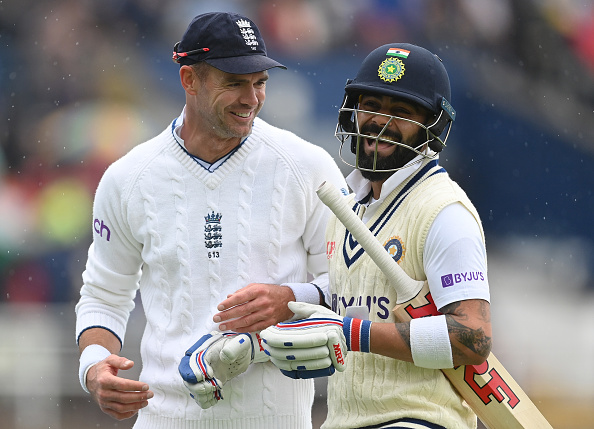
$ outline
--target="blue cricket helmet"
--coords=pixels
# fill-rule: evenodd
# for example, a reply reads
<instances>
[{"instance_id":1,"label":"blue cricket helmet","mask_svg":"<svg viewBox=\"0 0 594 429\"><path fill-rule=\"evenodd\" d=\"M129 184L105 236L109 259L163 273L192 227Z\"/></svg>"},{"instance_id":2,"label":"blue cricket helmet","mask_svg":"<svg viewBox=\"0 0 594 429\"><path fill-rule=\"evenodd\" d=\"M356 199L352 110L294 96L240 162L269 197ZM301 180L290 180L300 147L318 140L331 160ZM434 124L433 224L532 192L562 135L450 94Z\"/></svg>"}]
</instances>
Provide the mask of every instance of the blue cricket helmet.
<instances>
[{"instance_id":1,"label":"blue cricket helmet","mask_svg":"<svg viewBox=\"0 0 594 429\"><path fill-rule=\"evenodd\" d=\"M347 81L345 88L345 95L342 107L339 112L339 118L337 130L337 137L348 134L352 136L356 128L353 119L360 94L377 94L390 96L403 99L409 102L418 104L427 109L435 115L434 123L426 124L429 137L428 142L430 148L436 152L440 152L445 145L445 139L440 138L446 127L454 121L456 113L451 104L451 91L449 77L441 59L430 51L422 47L406 43L391 43L379 47L372 51L364 60L355 78Z\"/></svg>"}]
</instances>

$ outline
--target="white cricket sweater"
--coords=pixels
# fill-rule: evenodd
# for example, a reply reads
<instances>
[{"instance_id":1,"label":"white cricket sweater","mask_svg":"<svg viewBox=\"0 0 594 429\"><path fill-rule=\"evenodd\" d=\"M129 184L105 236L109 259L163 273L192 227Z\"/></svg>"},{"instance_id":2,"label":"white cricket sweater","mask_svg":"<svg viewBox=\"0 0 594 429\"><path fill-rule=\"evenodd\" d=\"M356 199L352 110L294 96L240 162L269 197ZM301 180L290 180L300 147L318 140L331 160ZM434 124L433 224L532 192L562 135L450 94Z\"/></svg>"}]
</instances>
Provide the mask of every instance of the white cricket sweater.
<instances>
[{"instance_id":1,"label":"white cricket sweater","mask_svg":"<svg viewBox=\"0 0 594 429\"><path fill-rule=\"evenodd\" d=\"M347 189L342 174L328 153L288 132L256 119L252 133L232 156L211 174L195 162L173 138L173 124L153 139L136 147L109 167L99 184L94 204L93 225L94 241L90 248L77 311L76 338L87 328L99 326L110 330L123 341L130 311L134 308L134 298L139 288L147 323L141 343L142 369L140 380L148 383L155 396L139 414L135 428L202 429L311 428L312 380L294 380L284 376L270 363L251 365L247 372L228 382L223 388L224 400L204 411L190 398L177 369L184 352L203 335L217 328L212 321L217 306L228 294L253 282L274 283L306 282L308 272L323 282L328 274L324 234L329 212L314 193L322 182L328 180L340 188Z\"/></svg>"},{"instance_id":2,"label":"white cricket sweater","mask_svg":"<svg viewBox=\"0 0 594 429\"><path fill-rule=\"evenodd\" d=\"M411 363L370 353L349 352L346 358L347 364L344 372L336 373L328 380L328 415L322 429L344 429L377 426L403 418L415 418L425 420L452 429L465 429L476 428L476 416L439 370L418 367ZM366 223L372 233L408 275L417 280L426 280L423 257L426 238L434 219L448 204L461 203L476 219L483 243L484 237L478 213L464 192L435 161L423 160L421 167L402 182L386 197ZM370 320L374 322L395 323L395 318L392 312L397 300L396 290L385 275L339 221L333 215L329 221L327 233L328 248L334 251L329 255L332 309L344 317L348 306L367 306ZM359 215L362 208L351 195L345 200ZM476 288L465 299L484 298L485 292ZM431 291L442 286L430 283Z\"/></svg>"}]
</instances>

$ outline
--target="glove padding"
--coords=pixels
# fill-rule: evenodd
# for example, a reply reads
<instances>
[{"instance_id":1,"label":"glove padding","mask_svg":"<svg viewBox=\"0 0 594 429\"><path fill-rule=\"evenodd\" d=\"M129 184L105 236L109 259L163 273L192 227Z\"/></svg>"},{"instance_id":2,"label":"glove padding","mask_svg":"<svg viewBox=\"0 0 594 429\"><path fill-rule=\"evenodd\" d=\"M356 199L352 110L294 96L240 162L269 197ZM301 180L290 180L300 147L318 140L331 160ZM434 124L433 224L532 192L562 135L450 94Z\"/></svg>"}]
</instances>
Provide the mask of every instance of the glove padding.
<instances>
[{"instance_id":1,"label":"glove padding","mask_svg":"<svg viewBox=\"0 0 594 429\"><path fill-rule=\"evenodd\" d=\"M231 379L246 371L249 365L254 362L267 362L269 358L261 344L259 334L239 334L232 332L222 333L214 331L199 339L191 348L187 350L179 365L178 369L186 387L190 392L190 396L204 409L210 408L223 398L223 385Z\"/></svg>"},{"instance_id":2,"label":"glove padding","mask_svg":"<svg viewBox=\"0 0 594 429\"><path fill-rule=\"evenodd\" d=\"M284 375L294 378L312 378L332 375L337 370L341 372L345 370L345 359L347 352L347 345L343 330L343 318L325 307L302 302L289 302L288 305L291 311L298 317L303 319L290 322L280 323L263 330L260 334L264 342L264 347L272 363L276 365Z\"/></svg>"}]
</instances>

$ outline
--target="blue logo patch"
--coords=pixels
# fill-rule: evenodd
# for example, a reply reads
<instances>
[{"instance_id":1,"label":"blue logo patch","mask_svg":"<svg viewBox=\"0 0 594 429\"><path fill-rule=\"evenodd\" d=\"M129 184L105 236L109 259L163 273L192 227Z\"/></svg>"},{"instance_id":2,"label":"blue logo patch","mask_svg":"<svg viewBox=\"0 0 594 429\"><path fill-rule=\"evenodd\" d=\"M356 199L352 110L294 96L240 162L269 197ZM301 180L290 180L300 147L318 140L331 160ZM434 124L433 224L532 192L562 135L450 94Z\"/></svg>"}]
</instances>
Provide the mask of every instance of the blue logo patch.
<instances>
[{"instance_id":1,"label":"blue logo patch","mask_svg":"<svg viewBox=\"0 0 594 429\"><path fill-rule=\"evenodd\" d=\"M403 258L405 253L405 249L403 245L400 237L391 237L385 244L384 242L384 247L386 250L395 261L398 262Z\"/></svg>"},{"instance_id":2,"label":"blue logo patch","mask_svg":"<svg viewBox=\"0 0 594 429\"><path fill-rule=\"evenodd\" d=\"M461 282L478 281L484 281L485 278L482 272L466 272L451 274L442 275L441 280L442 286L443 288L450 287L456 284Z\"/></svg>"}]
</instances>

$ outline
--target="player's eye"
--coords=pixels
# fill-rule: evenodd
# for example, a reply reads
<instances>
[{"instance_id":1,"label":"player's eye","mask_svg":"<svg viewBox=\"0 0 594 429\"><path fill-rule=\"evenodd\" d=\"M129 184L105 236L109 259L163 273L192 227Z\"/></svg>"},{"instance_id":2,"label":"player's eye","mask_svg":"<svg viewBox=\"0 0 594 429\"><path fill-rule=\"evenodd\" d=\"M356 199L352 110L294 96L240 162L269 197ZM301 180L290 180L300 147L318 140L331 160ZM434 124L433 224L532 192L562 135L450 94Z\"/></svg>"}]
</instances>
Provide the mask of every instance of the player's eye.
<instances>
[{"instance_id":1,"label":"player's eye","mask_svg":"<svg viewBox=\"0 0 594 429\"><path fill-rule=\"evenodd\" d=\"M408 110L401 108L392 109L392 111L391 112L393 116L398 116L408 118L406 117L412 116L411 112L408 111Z\"/></svg>"},{"instance_id":2,"label":"player's eye","mask_svg":"<svg viewBox=\"0 0 594 429\"><path fill-rule=\"evenodd\" d=\"M381 106L378 102L371 100L370 100L362 103L360 107L362 108L362 110L372 111L376 111L380 110Z\"/></svg>"}]
</instances>

